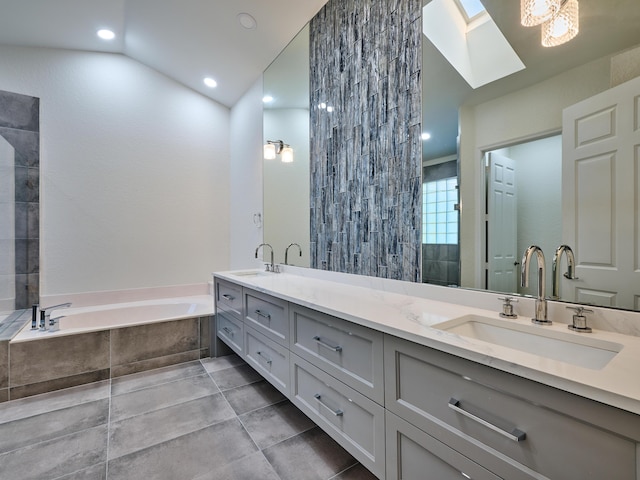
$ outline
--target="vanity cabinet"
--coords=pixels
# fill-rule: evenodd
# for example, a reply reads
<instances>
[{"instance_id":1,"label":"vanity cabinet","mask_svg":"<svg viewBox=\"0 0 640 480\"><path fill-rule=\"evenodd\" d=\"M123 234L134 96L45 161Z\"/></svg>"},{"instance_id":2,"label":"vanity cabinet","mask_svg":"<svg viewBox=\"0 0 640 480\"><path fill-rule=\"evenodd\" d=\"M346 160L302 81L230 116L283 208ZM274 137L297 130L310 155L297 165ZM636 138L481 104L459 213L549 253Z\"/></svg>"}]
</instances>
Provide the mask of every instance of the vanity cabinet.
<instances>
[{"instance_id":1,"label":"vanity cabinet","mask_svg":"<svg viewBox=\"0 0 640 480\"><path fill-rule=\"evenodd\" d=\"M272 340L288 348L289 344L289 325L288 302L254 291L244 288L244 320L245 324L254 328Z\"/></svg>"},{"instance_id":2,"label":"vanity cabinet","mask_svg":"<svg viewBox=\"0 0 640 480\"><path fill-rule=\"evenodd\" d=\"M335 317L293 304L290 307L291 331L291 348L292 352L321 368L333 376L380 404L384 405L383 370L383 333Z\"/></svg>"},{"instance_id":3,"label":"vanity cabinet","mask_svg":"<svg viewBox=\"0 0 640 480\"><path fill-rule=\"evenodd\" d=\"M290 354L289 349L271 340L250 326L245 325L244 338L245 360L276 388L286 396L290 396L291 391L290 386Z\"/></svg>"},{"instance_id":4,"label":"vanity cabinet","mask_svg":"<svg viewBox=\"0 0 640 480\"><path fill-rule=\"evenodd\" d=\"M564 480L593 478L598 479L634 480L637 474L636 444L640 436L640 423L637 417L592 401L407 341L389 336L385 338L385 361L386 408L426 434L431 436L502 478L517 479L547 478ZM402 458L401 442L394 446L392 441L388 448L395 449L400 462L407 461ZM630 421L635 425L620 432L620 426Z\"/></svg>"}]
</instances>

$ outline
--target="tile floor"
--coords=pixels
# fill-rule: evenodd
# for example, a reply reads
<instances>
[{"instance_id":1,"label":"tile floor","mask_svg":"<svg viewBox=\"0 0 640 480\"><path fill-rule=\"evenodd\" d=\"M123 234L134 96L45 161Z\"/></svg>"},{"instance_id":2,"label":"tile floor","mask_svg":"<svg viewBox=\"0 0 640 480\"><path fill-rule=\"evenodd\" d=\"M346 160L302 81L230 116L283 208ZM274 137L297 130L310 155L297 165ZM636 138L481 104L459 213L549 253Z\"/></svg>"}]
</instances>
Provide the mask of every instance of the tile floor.
<instances>
[{"instance_id":1,"label":"tile floor","mask_svg":"<svg viewBox=\"0 0 640 480\"><path fill-rule=\"evenodd\" d=\"M374 476L369 472L236 355L214 359L205 359L0 404L0 479L75 480L121 479L134 480L307 480L374 480Z\"/></svg>"}]
</instances>

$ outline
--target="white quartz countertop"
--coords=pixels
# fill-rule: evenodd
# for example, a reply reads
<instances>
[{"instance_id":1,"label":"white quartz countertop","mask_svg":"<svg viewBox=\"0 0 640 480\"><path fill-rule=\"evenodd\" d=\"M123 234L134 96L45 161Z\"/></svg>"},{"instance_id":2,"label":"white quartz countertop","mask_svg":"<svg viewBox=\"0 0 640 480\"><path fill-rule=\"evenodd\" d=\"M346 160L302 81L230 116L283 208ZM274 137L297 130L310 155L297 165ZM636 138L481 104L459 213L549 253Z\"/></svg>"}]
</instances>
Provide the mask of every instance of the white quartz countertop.
<instances>
[{"instance_id":1,"label":"white quartz countertop","mask_svg":"<svg viewBox=\"0 0 640 480\"><path fill-rule=\"evenodd\" d=\"M621 351L601 369L588 368L448 332L434 327L443 322L470 315L500 320L498 312L368 288L287 273L276 274L261 272L255 276L245 271L231 272L215 272L215 276L276 297L374 329L551 386L640 415L640 337L594 329L591 334L569 332L565 323L556 323L550 326L531 327L581 336L623 345ZM528 317L521 316L513 320L501 320L523 325L532 325Z\"/></svg>"}]
</instances>

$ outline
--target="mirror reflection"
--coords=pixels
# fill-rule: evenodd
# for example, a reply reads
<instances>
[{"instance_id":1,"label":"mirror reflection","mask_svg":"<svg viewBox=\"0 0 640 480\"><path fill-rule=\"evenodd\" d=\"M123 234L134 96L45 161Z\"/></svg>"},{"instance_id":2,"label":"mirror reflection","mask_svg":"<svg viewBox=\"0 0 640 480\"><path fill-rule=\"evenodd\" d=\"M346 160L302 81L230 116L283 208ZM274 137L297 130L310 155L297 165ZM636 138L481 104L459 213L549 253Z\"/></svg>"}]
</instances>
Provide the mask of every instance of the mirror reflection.
<instances>
[{"instance_id":1,"label":"mirror reflection","mask_svg":"<svg viewBox=\"0 0 640 480\"><path fill-rule=\"evenodd\" d=\"M306 25L266 70L263 77L264 105L263 123L264 143L274 147L272 155L265 155L264 166L264 241L272 245L278 261L285 263L285 253L289 245L294 244L288 251L287 262L292 265L309 267L309 219L309 29ZM286 157L286 145L291 149L291 158Z\"/></svg>"}]
</instances>

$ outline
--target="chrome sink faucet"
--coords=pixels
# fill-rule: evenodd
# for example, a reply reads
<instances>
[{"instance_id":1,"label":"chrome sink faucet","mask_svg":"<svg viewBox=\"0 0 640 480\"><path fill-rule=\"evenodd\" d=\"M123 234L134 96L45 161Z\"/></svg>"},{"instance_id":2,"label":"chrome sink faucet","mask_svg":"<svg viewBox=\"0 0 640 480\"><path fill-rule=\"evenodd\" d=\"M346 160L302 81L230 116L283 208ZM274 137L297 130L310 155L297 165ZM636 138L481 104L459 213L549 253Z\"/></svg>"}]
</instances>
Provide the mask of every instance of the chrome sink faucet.
<instances>
[{"instance_id":1,"label":"chrome sink faucet","mask_svg":"<svg viewBox=\"0 0 640 480\"><path fill-rule=\"evenodd\" d=\"M547 303L545 297L546 288L545 267L545 260L542 248L532 245L525 250L522 258L521 287L528 287L529 283L529 271L531 260L534 254L536 255L538 271L537 297L535 304L535 314L532 323L543 325L549 325L553 322L547 319Z\"/></svg>"},{"instance_id":2,"label":"chrome sink faucet","mask_svg":"<svg viewBox=\"0 0 640 480\"><path fill-rule=\"evenodd\" d=\"M270 264L266 264L266 271L277 273L277 271L276 267L274 263L274 253L273 249L271 245L266 243L262 243L256 248L255 253L255 257L257 260L259 249L262 247L269 247L270 251Z\"/></svg>"},{"instance_id":3,"label":"chrome sink faucet","mask_svg":"<svg viewBox=\"0 0 640 480\"><path fill-rule=\"evenodd\" d=\"M564 277L570 280L576 279L575 274L575 258L572 249L567 245L562 244L558 247L555 252L552 264L552 299L556 300L560 298L559 290L560 286L560 265L563 253L567 258L567 270L564 274Z\"/></svg>"},{"instance_id":4,"label":"chrome sink faucet","mask_svg":"<svg viewBox=\"0 0 640 480\"><path fill-rule=\"evenodd\" d=\"M71 301L66 303L50 306L45 308L41 308L40 313L40 330L47 330L47 324L53 326L57 320L63 317L59 316L53 319L50 318L52 311L57 309L70 307L72 305Z\"/></svg>"},{"instance_id":5,"label":"chrome sink faucet","mask_svg":"<svg viewBox=\"0 0 640 480\"><path fill-rule=\"evenodd\" d=\"M285 253L285 257L284 264L287 265L288 265L288 254L289 248L293 246L297 246L299 251L299 255L301 258L302 254L302 251L300 245L297 243L292 243L286 248Z\"/></svg>"}]
</instances>

